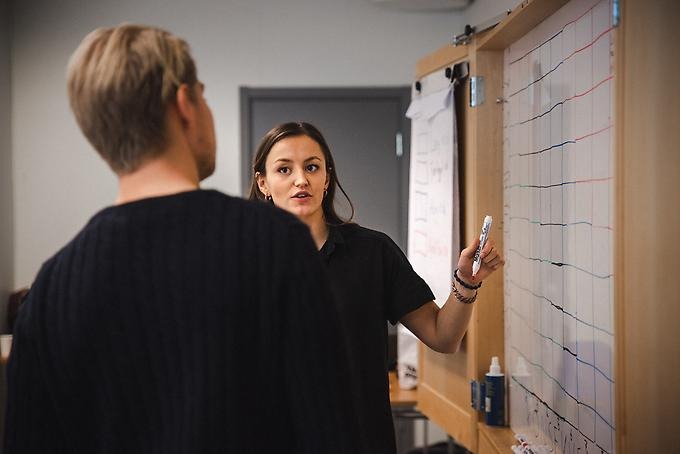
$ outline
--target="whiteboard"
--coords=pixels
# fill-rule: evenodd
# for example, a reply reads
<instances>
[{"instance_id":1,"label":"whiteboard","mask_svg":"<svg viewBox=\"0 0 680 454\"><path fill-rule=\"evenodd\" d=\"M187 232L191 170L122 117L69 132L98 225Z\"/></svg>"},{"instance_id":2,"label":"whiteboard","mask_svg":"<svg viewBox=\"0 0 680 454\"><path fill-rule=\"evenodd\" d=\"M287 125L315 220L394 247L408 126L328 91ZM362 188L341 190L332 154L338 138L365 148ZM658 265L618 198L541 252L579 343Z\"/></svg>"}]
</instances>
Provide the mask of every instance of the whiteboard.
<instances>
[{"instance_id":1,"label":"whiteboard","mask_svg":"<svg viewBox=\"0 0 680 454\"><path fill-rule=\"evenodd\" d=\"M611 0L573 0L507 49L504 55L504 212L506 357L511 372L509 380L510 423L513 430L526 436L533 444L550 446L555 452L613 453L616 427L614 419L613 306L614 159L612 134L613 118L613 34Z\"/></svg>"},{"instance_id":2,"label":"whiteboard","mask_svg":"<svg viewBox=\"0 0 680 454\"><path fill-rule=\"evenodd\" d=\"M452 87L443 70L430 74L421 80L422 89L420 93L414 90L410 107L406 114L412 121L411 146L411 156L409 176L408 247L408 257L414 269L430 286L435 296L435 302L441 307L446 302L451 290L452 268L459 255L459 228L458 159L455 108Z\"/></svg>"}]
</instances>

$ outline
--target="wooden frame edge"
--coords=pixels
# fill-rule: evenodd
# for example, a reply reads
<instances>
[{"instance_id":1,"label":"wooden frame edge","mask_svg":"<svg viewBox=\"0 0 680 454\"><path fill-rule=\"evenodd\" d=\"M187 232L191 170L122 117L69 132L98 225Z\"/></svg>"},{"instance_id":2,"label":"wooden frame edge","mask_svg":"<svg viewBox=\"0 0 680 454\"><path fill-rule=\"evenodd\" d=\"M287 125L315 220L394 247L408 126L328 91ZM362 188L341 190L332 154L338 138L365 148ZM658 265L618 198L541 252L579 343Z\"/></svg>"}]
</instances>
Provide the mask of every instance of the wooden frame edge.
<instances>
[{"instance_id":1,"label":"wooden frame edge","mask_svg":"<svg viewBox=\"0 0 680 454\"><path fill-rule=\"evenodd\" d=\"M624 107L625 81L623 77L625 67L624 50L624 27L620 26L614 31L614 69L615 73L614 84L614 157L614 182L615 194L614 207L615 211L614 242L614 255L613 259L615 276L613 305L614 315L614 333L625 333L624 290L624 282L622 278L625 272L625 264L623 259L624 237L622 226L624 222L624 208L625 204L623 198L625 183L624 148ZM615 448L619 454L625 454L626 450L625 445L626 425L625 414L625 379L621 379L625 374L625 336L619 335L614 337L614 353L616 384L614 393L615 399L615 408L614 412L616 424Z\"/></svg>"},{"instance_id":2,"label":"wooden frame edge","mask_svg":"<svg viewBox=\"0 0 680 454\"><path fill-rule=\"evenodd\" d=\"M451 45L447 45L428 55L417 61L416 68L416 80L420 79L448 65L456 63L468 57L468 46L466 45L455 46Z\"/></svg>"},{"instance_id":3,"label":"wooden frame edge","mask_svg":"<svg viewBox=\"0 0 680 454\"><path fill-rule=\"evenodd\" d=\"M441 395L438 391L427 384L419 384L418 391L418 403L417 408L430 420L441 427L445 432L451 436L458 442L473 452L477 452L477 435L476 430L471 430L472 428L476 429L477 419L472 417L470 413L466 409L452 403ZM440 415L447 415L446 420ZM469 432L469 437L464 434Z\"/></svg>"},{"instance_id":4,"label":"wooden frame edge","mask_svg":"<svg viewBox=\"0 0 680 454\"><path fill-rule=\"evenodd\" d=\"M484 37L479 41L477 50L503 50L518 39L566 4L570 0L524 0L521 4L516 7L511 13Z\"/></svg>"}]
</instances>

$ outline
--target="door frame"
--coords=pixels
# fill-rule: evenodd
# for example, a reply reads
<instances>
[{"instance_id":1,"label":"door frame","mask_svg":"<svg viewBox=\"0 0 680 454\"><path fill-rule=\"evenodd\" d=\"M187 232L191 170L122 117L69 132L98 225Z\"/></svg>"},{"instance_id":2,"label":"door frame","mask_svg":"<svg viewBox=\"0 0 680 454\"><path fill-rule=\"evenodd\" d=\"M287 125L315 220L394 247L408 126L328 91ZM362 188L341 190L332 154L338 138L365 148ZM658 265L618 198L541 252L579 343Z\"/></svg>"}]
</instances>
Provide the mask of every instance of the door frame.
<instances>
[{"instance_id":1,"label":"door frame","mask_svg":"<svg viewBox=\"0 0 680 454\"><path fill-rule=\"evenodd\" d=\"M301 87L287 88L275 87L255 88L242 85L239 89L240 112L241 176L241 189L243 197L247 197L250 183L252 161L257 143L252 143L251 138L253 107L254 102L264 100L312 100L316 101L329 100L365 100L386 99L397 100L399 104L400 116L398 120L402 135L402 146L403 154L399 161L399 192L397 196L399 201L399 235L405 250L408 243L407 233L410 148L411 125L405 114L411 99L411 86L365 87L349 87L309 88Z\"/></svg>"}]
</instances>

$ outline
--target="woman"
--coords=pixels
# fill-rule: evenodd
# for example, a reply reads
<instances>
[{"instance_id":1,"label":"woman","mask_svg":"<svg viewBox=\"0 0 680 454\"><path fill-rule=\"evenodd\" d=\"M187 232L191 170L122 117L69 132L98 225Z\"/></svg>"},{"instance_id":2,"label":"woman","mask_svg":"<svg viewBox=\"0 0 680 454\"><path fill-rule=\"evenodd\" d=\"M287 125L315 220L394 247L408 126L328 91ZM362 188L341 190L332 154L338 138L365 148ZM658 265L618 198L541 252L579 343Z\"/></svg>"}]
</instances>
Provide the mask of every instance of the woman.
<instances>
[{"instance_id":1,"label":"woman","mask_svg":"<svg viewBox=\"0 0 680 454\"><path fill-rule=\"evenodd\" d=\"M451 294L441 310L434 302L434 297L429 287L415 272L397 245L385 234L364 228L340 217L335 210L334 201L337 188L345 195L353 212L352 204L339 182L330 150L322 134L309 123L285 123L274 128L263 137L254 160L254 174L249 198L268 201L295 215L309 227L313 239L327 266L332 289L339 305L341 321L346 334L351 370L347 371L347 379L358 404L358 421L362 429L367 452L392 453L396 450L389 398L387 374L387 319L392 323L401 322L429 347L439 352L455 353L467 328L476 294L482 280L505 263L490 239L482 251L482 265L476 276L472 278L472 262L479 240L475 241L461 252Z\"/></svg>"}]
</instances>

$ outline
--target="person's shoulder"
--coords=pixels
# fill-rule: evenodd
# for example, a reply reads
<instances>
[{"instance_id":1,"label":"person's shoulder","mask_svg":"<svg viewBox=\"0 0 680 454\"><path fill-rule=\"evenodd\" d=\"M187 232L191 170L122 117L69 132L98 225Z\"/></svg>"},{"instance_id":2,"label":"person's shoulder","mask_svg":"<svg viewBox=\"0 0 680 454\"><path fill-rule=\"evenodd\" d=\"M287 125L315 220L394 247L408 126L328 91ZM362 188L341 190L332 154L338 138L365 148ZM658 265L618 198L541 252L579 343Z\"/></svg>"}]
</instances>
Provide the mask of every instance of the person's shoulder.
<instances>
[{"instance_id":1,"label":"person's shoulder","mask_svg":"<svg viewBox=\"0 0 680 454\"><path fill-rule=\"evenodd\" d=\"M47 298L44 297L46 291L53 283L53 279L54 269L63 254L66 246L42 264L36 276L31 284L28 292L24 297L19 309L15 323L15 332L20 325L22 330L30 333L34 330L40 330L40 322L44 317L47 312L46 308L48 304Z\"/></svg>"},{"instance_id":2,"label":"person's shoulder","mask_svg":"<svg viewBox=\"0 0 680 454\"><path fill-rule=\"evenodd\" d=\"M285 228L287 227L298 228L305 225L293 215L273 206L271 203L250 200L225 194L216 190L203 190L197 192L197 196L202 198L211 203L222 205L225 209L234 213L243 219L254 219L260 222L269 222L272 228Z\"/></svg>"},{"instance_id":3,"label":"person's shoulder","mask_svg":"<svg viewBox=\"0 0 680 454\"><path fill-rule=\"evenodd\" d=\"M226 196L231 206L231 211L235 221L240 222L244 228L256 229L261 240L271 244L277 243L277 250L288 249L307 249L315 251L308 226L292 214L267 202L250 200Z\"/></svg>"},{"instance_id":4,"label":"person's shoulder","mask_svg":"<svg viewBox=\"0 0 680 454\"><path fill-rule=\"evenodd\" d=\"M245 217L251 217L256 218L258 222L265 223L272 229L292 229L296 230L302 228L307 229L306 225L293 215L269 203L261 201L255 201L244 199L231 197L231 202L241 213Z\"/></svg>"}]
</instances>

